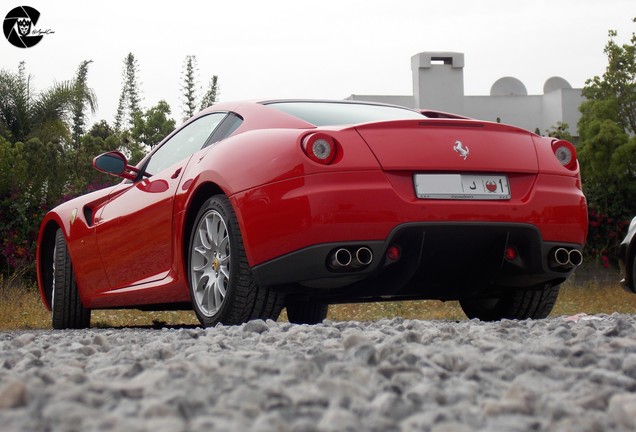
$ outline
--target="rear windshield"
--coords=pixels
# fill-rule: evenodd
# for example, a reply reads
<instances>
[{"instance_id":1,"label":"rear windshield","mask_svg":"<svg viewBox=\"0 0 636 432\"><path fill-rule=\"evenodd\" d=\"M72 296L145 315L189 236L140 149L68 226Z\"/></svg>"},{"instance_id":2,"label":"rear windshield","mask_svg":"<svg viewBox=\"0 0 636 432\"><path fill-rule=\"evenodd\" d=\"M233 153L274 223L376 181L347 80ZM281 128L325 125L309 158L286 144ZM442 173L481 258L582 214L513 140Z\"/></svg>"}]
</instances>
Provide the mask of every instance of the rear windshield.
<instances>
[{"instance_id":1,"label":"rear windshield","mask_svg":"<svg viewBox=\"0 0 636 432\"><path fill-rule=\"evenodd\" d=\"M282 102L269 102L265 104L270 107L274 108L299 118L316 126L355 124L382 121L397 120L422 119L424 116L417 112L404 108L392 106L339 102L318 102L296 101L286 101Z\"/></svg>"}]
</instances>

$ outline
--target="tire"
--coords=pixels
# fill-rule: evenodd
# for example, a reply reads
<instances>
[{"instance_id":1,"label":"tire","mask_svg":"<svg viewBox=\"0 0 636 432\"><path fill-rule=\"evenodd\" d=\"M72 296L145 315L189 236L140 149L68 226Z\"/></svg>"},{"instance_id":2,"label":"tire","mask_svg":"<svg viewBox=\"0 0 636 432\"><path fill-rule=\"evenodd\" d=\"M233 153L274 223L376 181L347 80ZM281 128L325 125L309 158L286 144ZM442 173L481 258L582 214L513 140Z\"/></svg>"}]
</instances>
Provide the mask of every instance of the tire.
<instances>
[{"instance_id":1,"label":"tire","mask_svg":"<svg viewBox=\"0 0 636 432\"><path fill-rule=\"evenodd\" d=\"M286 306L288 319L290 323L299 324L317 324L322 322L327 317L329 305L328 304L309 302L306 301L302 302L289 302Z\"/></svg>"},{"instance_id":2,"label":"tire","mask_svg":"<svg viewBox=\"0 0 636 432\"><path fill-rule=\"evenodd\" d=\"M223 195L215 195L204 202L196 217L190 237L188 253L188 267L189 287L194 311L202 325L208 327L218 324L237 325L253 319L277 319L283 307L284 295L268 288L260 288L254 281L246 256L237 217L227 197Z\"/></svg>"},{"instance_id":3,"label":"tire","mask_svg":"<svg viewBox=\"0 0 636 432\"><path fill-rule=\"evenodd\" d=\"M84 308L80 298L75 276L66 241L62 230L58 229L56 233L53 261L53 275L51 300L52 318L52 327L55 329L83 329L90 327L91 310Z\"/></svg>"},{"instance_id":4,"label":"tire","mask_svg":"<svg viewBox=\"0 0 636 432\"><path fill-rule=\"evenodd\" d=\"M473 297L461 299L459 302L465 314L471 319L475 318L485 321L495 321L503 319L540 319L548 317L553 308L557 298L559 290L559 285L546 284L546 285L529 289L518 290L520 289L511 290L498 298L487 298Z\"/></svg>"}]
</instances>

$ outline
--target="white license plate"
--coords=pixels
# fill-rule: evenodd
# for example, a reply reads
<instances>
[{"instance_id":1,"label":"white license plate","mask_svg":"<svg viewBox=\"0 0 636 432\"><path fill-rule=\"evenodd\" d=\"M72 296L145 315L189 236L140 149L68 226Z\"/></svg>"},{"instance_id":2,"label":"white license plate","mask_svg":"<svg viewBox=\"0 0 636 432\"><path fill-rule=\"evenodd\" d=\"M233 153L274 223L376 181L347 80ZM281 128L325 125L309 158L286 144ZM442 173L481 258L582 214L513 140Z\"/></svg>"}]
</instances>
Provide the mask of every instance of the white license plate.
<instances>
[{"instance_id":1,"label":"white license plate","mask_svg":"<svg viewBox=\"0 0 636 432\"><path fill-rule=\"evenodd\" d=\"M507 176L503 175L490 175L484 174L480 175L458 174L416 174L414 177L415 189L417 197L423 199L477 200L507 200L511 198L510 188Z\"/></svg>"}]
</instances>

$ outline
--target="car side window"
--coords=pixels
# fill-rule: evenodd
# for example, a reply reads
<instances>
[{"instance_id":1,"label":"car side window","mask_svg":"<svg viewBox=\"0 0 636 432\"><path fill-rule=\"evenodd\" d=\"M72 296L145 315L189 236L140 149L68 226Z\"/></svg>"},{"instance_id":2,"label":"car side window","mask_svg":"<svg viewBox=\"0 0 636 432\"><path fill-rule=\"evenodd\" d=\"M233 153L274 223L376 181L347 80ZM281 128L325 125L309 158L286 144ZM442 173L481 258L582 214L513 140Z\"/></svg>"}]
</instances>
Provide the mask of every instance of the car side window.
<instances>
[{"instance_id":1,"label":"car side window","mask_svg":"<svg viewBox=\"0 0 636 432\"><path fill-rule=\"evenodd\" d=\"M174 135L152 154L144 169L148 176L152 176L203 148L211 135L222 121L227 115L227 113L214 113L199 118L186 126Z\"/></svg>"},{"instance_id":2,"label":"car side window","mask_svg":"<svg viewBox=\"0 0 636 432\"><path fill-rule=\"evenodd\" d=\"M216 129L205 145L208 146L220 141L230 136L242 124L243 120L240 116L230 111L227 116L220 124Z\"/></svg>"}]
</instances>

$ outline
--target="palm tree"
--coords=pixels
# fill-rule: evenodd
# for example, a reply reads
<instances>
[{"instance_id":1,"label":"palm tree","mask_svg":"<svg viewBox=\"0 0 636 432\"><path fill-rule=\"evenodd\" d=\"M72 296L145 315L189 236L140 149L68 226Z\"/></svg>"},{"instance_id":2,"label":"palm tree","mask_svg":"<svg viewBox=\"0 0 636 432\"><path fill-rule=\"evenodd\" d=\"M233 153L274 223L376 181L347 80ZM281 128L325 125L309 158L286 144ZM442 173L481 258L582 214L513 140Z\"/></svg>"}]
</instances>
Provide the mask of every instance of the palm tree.
<instances>
[{"instance_id":1,"label":"palm tree","mask_svg":"<svg viewBox=\"0 0 636 432\"><path fill-rule=\"evenodd\" d=\"M0 70L0 136L13 143L20 141L24 142L32 138L38 138L43 142L71 143L70 124L78 112L83 113L85 107L89 107L94 112L96 105L96 99L93 91L86 87L85 77L87 62L81 63L78 75L74 80L55 84L51 87L38 93L34 91L31 82L31 76L25 73L25 62L20 62L17 74L6 70ZM80 74L83 69L84 75Z\"/></svg>"}]
</instances>

